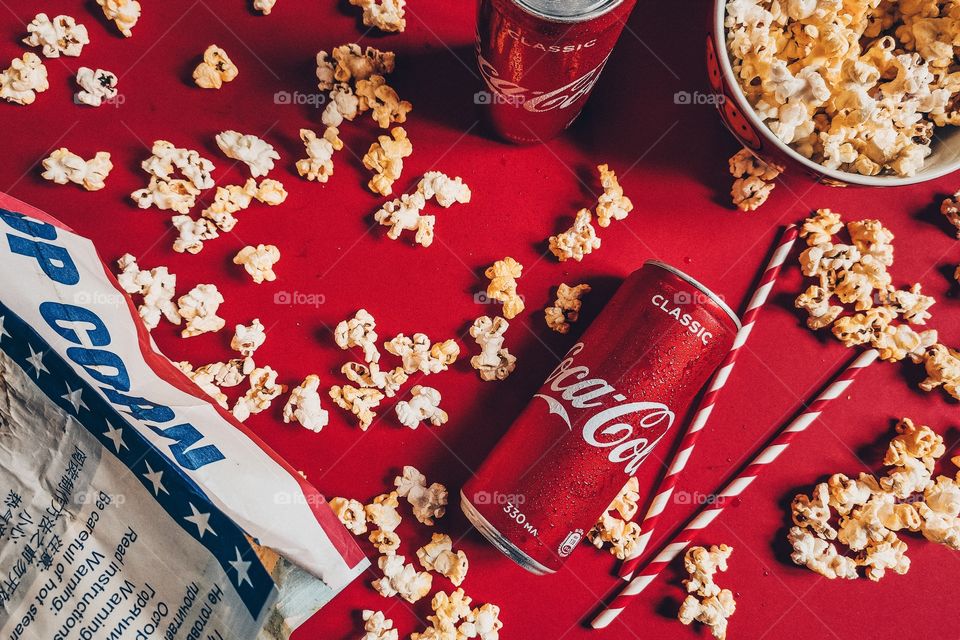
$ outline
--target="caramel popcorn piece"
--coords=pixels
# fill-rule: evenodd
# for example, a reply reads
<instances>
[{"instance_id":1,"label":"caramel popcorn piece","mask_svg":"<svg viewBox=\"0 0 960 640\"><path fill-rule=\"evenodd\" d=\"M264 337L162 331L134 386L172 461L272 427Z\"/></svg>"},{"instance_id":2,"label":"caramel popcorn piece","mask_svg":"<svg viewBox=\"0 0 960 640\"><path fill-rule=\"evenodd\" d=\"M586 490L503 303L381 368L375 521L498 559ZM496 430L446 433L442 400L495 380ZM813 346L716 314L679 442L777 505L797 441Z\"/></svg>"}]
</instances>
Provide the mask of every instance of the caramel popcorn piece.
<instances>
[{"instance_id":1,"label":"caramel popcorn piece","mask_svg":"<svg viewBox=\"0 0 960 640\"><path fill-rule=\"evenodd\" d=\"M104 188L106 179L113 167L109 152L97 152L91 160L84 160L63 146L54 151L41 162L44 169L42 177L58 184L74 183L79 185L88 191L95 191Z\"/></svg>"},{"instance_id":2,"label":"caramel popcorn piece","mask_svg":"<svg viewBox=\"0 0 960 640\"><path fill-rule=\"evenodd\" d=\"M308 157L297 161L296 166L298 174L308 180L314 180L325 183L333 173L334 167L332 159L333 153L343 148L343 142L338 136L340 131L335 127L327 127L322 138L317 136L313 131L306 129L300 129L300 137L305 147Z\"/></svg>"},{"instance_id":3,"label":"caramel popcorn piece","mask_svg":"<svg viewBox=\"0 0 960 640\"><path fill-rule=\"evenodd\" d=\"M639 485L636 477L631 477L624 486L621 491L608 507L606 511L616 511L625 520L631 520L637 512L639 505Z\"/></svg>"},{"instance_id":4,"label":"caramel popcorn piece","mask_svg":"<svg viewBox=\"0 0 960 640\"><path fill-rule=\"evenodd\" d=\"M571 287L561 282L558 288L554 305L545 309L545 318L548 327L559 333L565 334L569 332L571 324L577 321L582 304L581 296L590 292L591 288L588 284L581 284Z\"/></svg>"},{"instance_id":5,"label":"caramel popcorn piece","mask_svg":"<svg viewBox=\"0 0 960 640\"><path fill-rule=\"evenodd\" d=\"M393 621L385 617L381 611L363 610L362 615L365 633L361 640L399 640L398 630L393 628Z\"/></svg>"},{"instance_id":6,"label":"caramel popcorn piece","mask_svg":"<svg viewBox=\"0 0 960 640\"><path fill-rule=\"evenodd\" d=\"M943 476L938 476L935 483L925 489L923 502L918 505L919 513L922 519L922 524L920 530L925 539L936 543L943 544L954 550L960 550L960 488L956 480Z\"/></svg>"},{"instance_id":7,"label":"caramel popcorn piece","mask_svg":"<svg viewBox=\"0 0 960 640\"><path fill-rule=\"evenodd\" d=\"M288 194L282 183L276 180L267 178L261 181L254 196L258 201L269 206L277 206L283 203L286 199Z\"/></svg>"},{"instance_id":8,"label":"caramel popcorn piece","mask_svg":"<svg viewBox=\"0 0 960 640\"><path fill-rule=\"evenodd\" d=\"M76 57L80 55L84 45L89 44L89 36L85 26L77 23L73 17L66 15L58 15L51 20L46 14L41 12L37 14L27 27L28 35L22 40L26 45L32 47L41 47L43 55L48 58L56 58L62 56Z\"/></svg>"},{"instance_id":9,"label":"caramel popcorn piece","mask_svg":"<svg viewBox=\"0 0 960 640\"><path fill-rule=\"evenodd\" d=\"M411 103L405 100L401 100L395 90L387 84L383 76L378 74L356 82L355 93L358 99L358 108L360 113L370 111L373 119L381 128L386 129L392 124L405 123L407 114L413 109Z\"/></svg>"},{"instance_id":10,"label":"caramel popcorn piece","mask_svg":"<svg viewBox=\"0 0 960 640\"><path fill-rule=\"evenodd\" d=\"M728 619L736 611L732 592L727 589L721 589L715 583L713 577L719 571L726 571L728 559L734 550L726 545L706 547L697 546L689 548L684 557L684 565L689 577L683 581L688 593L678 612L678 619L687 626L695 620L709 626L715 638L722 640L726 638Z\"/></svg>"},{"instance_id":11,"label":"caramel popcorn piece","mask_svg":"<svg viewBox=\"0 0 960 640\"><path fill-rule=\"evenodd\" d=\"M167 267L156 267L148 271L140 269L135 257L130 254L124 254L118 261L119 272L117 279L122 289L128 293L143 296L138 312L148 331L158 326L161 317L165 317L169 322L178 325L182 322L177 306L173 301L176 285L176 275L169 273Z\"/></svg>"},{"instance_id":12,"label":"caramel popcorn piece","mask_svg":"<svg viewBox=\"0 0 960 640\"><path fill-rule=\"evenodd\" d=\"M340 322L334 330L334 340L339 347L344 350L354 347L359 347L363 350L365 363L379 363L380 355L376 345L378 336L375 330L376 323L373 317L364 309L359 309L353 318Z\"/></svg>"},{"instance_id":13,"label":"caramel popcorn piece","mask_svg":"<svg viewBox=\"0 0 960 640\"><path fill-rule=\"evenodd\" d=\"M896 313L912 324L924 325L931 316L928 310L936 301L933 297L922 294L920 283L915 283L909 290L898 290L891 288L887 291L883 292L882 297L884 303L891 307Z\"/></svg>"},{"instance_id":14,"label":"caramel popcorn piece","mask_svg":"<svg viewBox=\"0 0 960 640\"><path fill-rule=\"evenodd\" d=\"M107 19L113 21L122 34L126 37L132 37L132 29L136 24L141 14L141 4L136 0L96 0L102 9L104 14Z\"/></svg>"},{"instance_id":15,"label":"caramel popcorn piece","mask_svg":"<svg viewBox=\"0 0 960 640\"><path fill-rule=\"evenodd\" d=\"M34 102L37 94L46 91L49 87L47 71L40 58L31 52L25 52L21 58L14 58L8 68L0 74L0 98L12 103L23 105L28 105Z\"/></svg>"},{"instance_id":16,"label":"caramel popcorn piece","mask_svg":"<svg viewBox=\"0 0 960 640\"><path fill-rule=\"evenodd\" d=\"M448 501L448 492L445 486L436 482L427 486L425 476L412 466L404 466L401 476L397 476L394 480L397 495L405 498L410 504L417 520L423 524L433 526L435 521L444 515Z\"/></svg>"},{"instance_id":17,"label":"caramel popcorn piece","mask_svg":"<svg viewBox=\"0 0 960 640\"><path fill-rule=\"evenodd\" d=\"M308 430L318 433L329 423L329 413L321 406L321 400L318 390L320 381L317 375L312 374L307 376L303 382L292 390L283 410L283 419L285 423L296 422Z\"/></svg>"},{"instance_id":18,"label":"caramel popcorn piece","mask_svg":"<svg viewBox=\"0 0 960 640\"><path fill-rule=\"evenodd\" d=\"M469 563L466 554L461 550L455 552L452 548L452 540L447 534L434 533L430 542L417 550L417 556L422 566L429 571L433 571L449 579L454 586L460 586L465 578L468 570Z\"/></svg>"},{"instance_id":19,"label":"caramel popcorn piece","mask_svg":"<svg viewBox=\"0 0 960 640\"><path fill-rule=\"evenodd\" d=\"M920 388L926 391L942 386L947 393L954 398L960 400L960 352L956 351L938 343L928 348L923 358L926 374L926 378L919 384Z\"/></svg>"},{"instance_id":20,"label":"caramel popcorn piece","mask_svg":"<svg viewBox=\"0 0 960 640\"><path fill-rule=\"evenodd\" d=\"M357 388L350 385L341 386L333 386L329 391L330 398L341 408L349 411L358 418L361 430L367 431L376 415L374 410L385 396L382 392L374 388Z\"/></svg>"},{"instance_id":21,"label":"caramel popcorn piece","mask_svg":"<svg viewBox=\"0 0 960 640\"><path fill-rule=\"evenodd\" d=\"M276 246L259 244L255 247L248 245L241 249L233 259L234 264L242 265L256 284L275 281L277 277L273 268L280 258L280 252Z\"/></svg>"},{"instance_id":22,"label":"caramel popcorn piece","mask_svg":"<svg viewBox=\"0 0 960 640\"><path fill-rule=\"evenodd\" d=\"M396 127L391 130L391 136L384 135L378 136L377 142L373 143L362 160L364 167L374 172L374 176L370 179L368 186L372 192L388 197L392 192L392 185L400 177L403 167L403 158L408 157L412 152L412 146L403 127Z\"/></svg>"},{"instance_id":23,"label":"caramel popcorn piece","mask_svg":"<svg viewBox=\"0 0 960 640\"><path fill-rule=\"evenodd\" d=\"M806 219L801 227L799 234L801 238L805 238L807 242L808 246L812 246L830 243L834 235L844 228L840 214L827 209L818 209L814 214Z\"/></svg>"},{"instance_id":24,"label":"caramel popcorn piece","mask_svg":"<svg viewBox=\"0 0 960 640\"><path fill-rule=\"evenodd\" d=\"M384 574L383 578L373 581L372 585L384 598L398 595L408 602L414 603L428 594L432 583L432 575L428 572L418 572L412 564L404 564L404 556L394 554L380 557L378 564Z\"/></svg>"},{"instance_id":25,"label":"caramel popcorn piece","mask_svg":"<svg viewBox=\"0 0 960 640\"><path fill-rule=\"evenodd\" d=\"M269 15L276 4L276 0L253 0L253 8L258 11L260 11L262 15Z\"/></svg>"},{"instance_id":26,"label":"caramel popcorn piece","mask_svg":"<svg viewBox=\"0 0 960 640\"><path fill-rule=\"evenodd\" d=\"M639 524L621 519L606 511L587 534L587 538L598 549L602 549L605 543L610 545L610 553L621 560L631 557L638 547L642 531Z\"/></svg>"},{"instance_id":27,"label":"caramel popcorn piece","mask_svg":"<svg viewBox=\"0 0 960 640\"><path fill-rule=\"evenodd\" d=\"M286 386L276 383L278 373L268 366L256 368L249 375L250 388L237 402L234 406L232 412L239 421L244 422L251 414L257 414L270 408L273 400L286 391Z\"/></svg>"},{"instance_id":28,"label":"caramel popcorn piece","mask_svg":"<svg viewBox=\"0 0 960 640\"><path fill-rule=\"evenodd\" d=\"M524 309L524 302L517 292L517 281L522 275L523 266L510 256L496 262L485 270L485 275L490 281L487 288L486 293L489 298L503 303L503 315L507 320L512 319L521 313Z\"/></svg>"},{"instance_id":29,"label":"caramel popcorn piece","mask_svg":"<svg viewBox=\"0 0 960 640\"><path fill-rule=\"evenodd\" d=\"M208 219L215 224L220 231L231 232L238 221L234 214L246 209L250 206L257 193L257 187L255 179L251 178L243 185L217 186L214 201L201 212L201 217Z\"/></svg>"},{"instance_id":30,"label":"caramel popcorn piece","mask_svg":"<svg viewBox=\"0 0 960 640\"><path fill-rule=\"evenodd\" d=\"M610 170L607 164L602 164L597 167L599 172L601 185L604 191L599 197L596 209L597 221L600 227L607 228L612 220L624 220L633 209L633 204L630 198L626 197L614 171Z\"/></svg>"},{"instance_id":31,"label":"caramel popcorn piece","mask_svg":"<svg viewBox=\"0 0 960 640\"><path fill-rule=\"evenodd\" d=\"M957 238L960 238L960 190L954 195L943 200L940 211L947 219L949 223L956 227L957 231Z\"/></svg>"},{"instance_id":32,"label":"caramel popcorn piece","mask_svg":"<svg viewBox=\"0 0 960 640\"><path fill-rule=\"evenodd\" d=\"M733 205L742 211L753 211L765 203L775 186L774 180L780 175L781 169L765 163L744 147L728 160L729 171L734 180L730 193Z\"/></svg>"},{"instance_id":33,"label":"caramel popcorn piece","mask_svg":"<svg viewBox=\"0 0 960 640\"><path fill-rule=\"evenodd\" d=\"M836 538L837 532L830 524L829 490L827 483L819 483L814 489L812 497L800 494L795 497L791 505L793 523L798 526L808 528L820 537L831 541Z\"/></svg>"},{"instance_id":34,"label":"caramel popcorn piece","mask_svg":"<svg viewBox=\"0 0 960 640\"><path fill-rule=\"evenodd\" d=\"M220 89L225 82L230 82L236 78L239 70L229 57L226 51L212 43L204 52L202 61L194 70L192 75L197 86L207 89Z\"/></svg>"},{"instance_id":35,"label":"caramel popcorn piece","mask_svg":"<svg viewBox=\"0 0 960 640\"><path fill-rule=\"evenodd\" d=\"M274 161L280 159L280 155L270 144L258 137L251 134L241 134L236 131L228 130L217 134L216 139L217 146L229 158L242 162L248 166L254 178L264 176L274 168Z\"/></svg>"},{"instance_id":36,"label":"caramel popcorn piece","mask_svg":"<svg viewBox=\"0 0 960 640\"><path fill-rule=\"evenodd\" d=\"M415 430L423 422L428 422L434 426L441 426L447 422L449 415L439 407L441 399L440 393L435 388L419 385L412 387L410 400L398 402L395 408L398 419L402 425Z\"/></svg>"},{"instance_id":37,"label":"caramel popcorn piece","mask_svg":"<svg viewBox=\"0 0 960 640\"><path fill-rule=\"evenodd\" d=\"M178 299L178 310L182 319L186 321L185 327L181 332L182 337L192 337L203 333L220 331L225 326L225 320L216 315L219 306L225 301L214 284L200 284Z\"/></svg>"},{"instance_id":38,"label":"caramel popcorn piece","mask_svg":"<svg viewBox=\"0 0 960 640\"><path fill-rule=\"evenodd\" d=\"M380 75L385 76L393 72L395 65L395 53L387 51L382 51L370 46L363 49L355 43L338 46L329 53L320 50L317 56L317 70L318 88L323 91L329 91L338 83L355 83L369 78L374 75Z\"/></svg>"},{"instance_id":39,"label":"caramel popcorn piece","mask_svg":"<svg viewBox=\"0 0 960 640\"><path fill-rule=\"evenodd\" d=\"M843 307L829 304L832 294L828 289L815 285L811 285L795 300L795 306L808 312L807 325L810 329L817 330L831 325L843 311Z\"/></svg>"},{"instance_id":40,"label":"caramel popcorn piece","mask_svg":"<svg viewBox=\"0 0 960 640\"><path fill-rule=\"evenodd\" d=\"M336 497L329 501L329 505L339 520L349 531L355 535L361 535L367 533L367 526L366 517L363 505L357 500L340 497Z\"/></svg>"},{"instance_id":41,"label":"caramel popcorn piece","mask_svg":"<svg viewBox=\"0 0 960 640\"><path fill-rule=\"evenodd\" d=\"M381 555L392 555L396 553L400 543L400 538L394 531L384 531L380 529L376 529L370 533L368 538Z\"/></svg>"},{"instance_id":42,"label":"caramel popcorn piece","mask_svg":"<svg viewBox=\"0 0 960 640\"><path fill-rule=\"evenodd\" d=\"M946 448L942 437L929 427L925 425L916 425L910 418L902 418L895 427L897 435L891 440L883 460L884 466L902 466L907 458L919 459L927 470L932 471L937 460L944 455Z\"/></svg>"},{"instance_id":43,"label":"caramel popcorn piece","mask_svg":"<svg viewBox=\"0 0 960 640\"><path fill-rule=\"evenodd\" d=\"M893 247L892 242L895 236L889 229L885 228L879 220L867 219L866 220L854 221L847 224L847 229L854 244L863 256L869 255L885 266L891 266L893 262Z\"/></svg>"},{"instance_id":44,"label":"caramel popcorn piece","mask_svg":"<svg viewBox=\"0 0 960 640\"><path fill-rule=\"evenodd\" d=\"M854 480L842 474L835 474L828 479L827 484L829 495L829 505L841 515L847 515L856 507L866 504L874 493L879 490L879 486L875 479L868 474L861 473L858 479Z\"/></svg>"},{"instance_id":45,"label":"caramel popcorn piece","mask_svg":"<svg viewBox=\"0 0 960 640\"><path fill-rule=\"evenodd\" d=\"M393 240L397 240L404 230L416 231L414 242L424 247L428 247L433 243L434 235L435 215L421 215L426 203L422 194L416 192L412 194L404 194L399 198L385 203L383 207L376 212L374 218L382 225L390 228L386 235Z\"/></svg>"},{"instance_id":46,"label":"caramel popcorn piece","mask_svg":"<svg viewBox=\"0 0 960 640\"><path fill-rule=\"evenodd\" d=\"M393 532L399 525L402 519L397 509L399 505L398 496L398 492L394 491L389 493L380 495L375 498L372 503L365 506L364 509L368 522L375 525L379 530L384 531Z\"/></svg>"},{"instance_id":47,"label":"caramel popcorn piece","mask_svg":"<svg viewBox=\"0 0 960 640\"><path fill-rule=\"evenodd\" d=\"M589 209L581 209L576 215L574 223L567 231L549 238L549 250L561 262L572 259L580 263L584 256L599 248L602 242L596 235L596 231L591 222L592 215Z\"/></svg>"},{"instance_id":48,"label":"caramel popcorn piece","mask_svg":"<svg viewBox=\"0 0 960 640\"><path fill-rule=\"evenodd\" d=\"M404 17L404 9L406 0L350 0L350 4L361 7L363 11L362 18L363 24L369 27L375 27L386 32L403 32L407 23Z\"/></svg>"},{"instance_id":49,"label":"caramel popcorn piece","mask_svg":"<svg viewBox=\"0 0 960 640\"><path fill-rule=\"evenodd\" d=\"M478 371L481 379L485 381L502 380L512 373L516 365L516 357L509 353L509 350L503 347L505 333L510 324L503 318L498 316L492 319L488 316L481 316L475 320L469 331L481 349L480 354L472 357L470 361L471 366Z\"/></svg>"}]
</instances>

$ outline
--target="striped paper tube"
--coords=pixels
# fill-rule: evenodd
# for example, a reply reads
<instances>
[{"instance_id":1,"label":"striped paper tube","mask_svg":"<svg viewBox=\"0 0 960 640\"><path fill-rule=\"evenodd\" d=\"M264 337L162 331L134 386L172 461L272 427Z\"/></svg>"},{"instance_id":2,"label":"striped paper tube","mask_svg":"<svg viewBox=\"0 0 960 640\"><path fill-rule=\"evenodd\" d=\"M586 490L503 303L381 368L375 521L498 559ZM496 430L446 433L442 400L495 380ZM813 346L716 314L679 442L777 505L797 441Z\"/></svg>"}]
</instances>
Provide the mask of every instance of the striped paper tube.
<instances>
[{"instance_id":1,"label":"striped paper tube","mask_svg":"<svg viewBox=\"0 0 960 640\"><path fill-rule=\"evenodd\" d=\"M858 373L875 361L879 355L876 349L869 349L861 354L849 365L800 413L780 430L757 455L716 494L714 500L702 505L657 553L596 617L592 622L593 628L599 629L607 627L664 569L674 558L686 549L702 530L717 518L728 505L740 496L765 468L772 463L786 450L796 434L803 432L819 417L826 406L849 388Z\"/></svg>"},{"instance_id":2,"label":"striped paper tube","mask_svg":"<svg viewBox=\"0 0 960 640\"><path fill-rule=\"evenodd\" d=\"M712 380L668 467L641 523L641 532L635 552L621 564L617 574L626 581L630 579L653 534L659 519L669 503L678 480L692 454L701 433L707 423L715 404L733 369L738 355L750 336L760 310L767 300L783 265L798 236L798 228L792 224L783 229L778 244L762 274L759 282L741 318L742 325L730 350Z\"/></svg>"}]
</instances>

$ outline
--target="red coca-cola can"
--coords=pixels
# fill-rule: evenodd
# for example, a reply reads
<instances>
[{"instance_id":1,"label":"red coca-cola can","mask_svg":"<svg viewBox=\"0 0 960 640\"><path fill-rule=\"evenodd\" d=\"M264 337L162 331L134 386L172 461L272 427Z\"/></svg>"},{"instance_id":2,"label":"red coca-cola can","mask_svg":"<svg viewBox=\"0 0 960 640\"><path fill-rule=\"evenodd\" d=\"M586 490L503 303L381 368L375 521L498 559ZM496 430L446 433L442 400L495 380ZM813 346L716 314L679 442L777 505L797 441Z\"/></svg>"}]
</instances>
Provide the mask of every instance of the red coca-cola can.
<instances>
[{"instance_id":1,"label":"red coca-cola can","mask_svg":"<svg viewBox=\"0 0 960 640\"><path fill-rule=\"evenodd\" d=\"M688 275L666 264L650 261L629 276L581 338L563 358L472 479L462 488L462 510L474 526L508 557L535 574L553 573L559 568L625 484L641 468L678 419L682 419L696 395L730 350L741 323L724 301Z\"/></svg>"},{"instance_id":2,"label":"red coca-cola can","mask_svg":"<svg viewBox=\"0 0 960 640\"><path fill-rule=\"evenodd\" d=\"M634 5L637 0L482 0L479 9L476 46L479 68L489 90L476 93L476 102L484 104L490 125L497 134L511 141L522 143L540 142L558 134L571 124L579 114L601 73Z\"/></svg>"}]
</instances>

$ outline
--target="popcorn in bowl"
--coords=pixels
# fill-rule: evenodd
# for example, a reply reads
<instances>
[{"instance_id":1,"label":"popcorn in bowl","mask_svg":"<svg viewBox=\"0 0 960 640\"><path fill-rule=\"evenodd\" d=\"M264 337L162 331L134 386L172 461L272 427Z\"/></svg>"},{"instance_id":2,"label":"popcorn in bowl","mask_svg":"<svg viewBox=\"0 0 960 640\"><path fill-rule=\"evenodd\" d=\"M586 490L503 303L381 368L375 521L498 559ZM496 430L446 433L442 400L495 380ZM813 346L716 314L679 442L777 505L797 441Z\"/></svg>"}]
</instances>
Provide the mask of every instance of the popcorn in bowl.
<instances>
[{"instance_id":1,"label":"popcorn in bowl","mask_svg":"<svg viewBox=\"0 0 960 640\"><path fill-rule=\"evenodd\" d=\"M774 137L804 157L826 168L866 176L915 177L930 154L935 128L960 123L960 82L951 69L960 32L960 7L953 3L828 2L797 1L784 3L771 0L731 0L726 3L723 24L733 74L758 119L765 123Z\"/></svg>"}]
</instances>

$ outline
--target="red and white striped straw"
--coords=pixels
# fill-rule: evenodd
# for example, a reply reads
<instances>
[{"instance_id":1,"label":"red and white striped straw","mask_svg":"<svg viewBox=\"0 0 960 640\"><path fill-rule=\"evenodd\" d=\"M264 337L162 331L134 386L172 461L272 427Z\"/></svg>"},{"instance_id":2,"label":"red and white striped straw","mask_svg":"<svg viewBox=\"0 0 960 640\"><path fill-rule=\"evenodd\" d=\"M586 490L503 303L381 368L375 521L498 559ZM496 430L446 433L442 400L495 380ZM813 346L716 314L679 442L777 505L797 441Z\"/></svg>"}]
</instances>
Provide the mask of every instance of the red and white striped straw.
<instances>
[{"instance_id":1,"label":"red and white striped straw","mask_svg":"<svg viewBox=\"0 0 960 640\"><path fill-rule=\"evenodd\" d=\"M621 564L617 574L626 581L630 579L655 530L658 521L668 504L681 473L689 461L700 435L707 423L715 404L733 369L738 355L750 336L760 310L767 301L782 267L798 236L798 228L792 224L783 229L779 241L741 318L742 325L730 350L712 379L707 391L701 401L694 418L689 425L660 483L658 491L649 506L640 526L641 532L635 553Z\"/></svg>"},{"instance_id":2,"label":"red and white striped straw","mask_svg":"<svg viewBox=\"0 0 960 640\"><path fill-rule=\"evenodd\" d=\"M672 560L689 546L699 533L718 517L727 506L740 496L765 468L772 463L786 450L796 434L805 431L821 414L827 404L844 393L852 383L858 373L875 361L879 355L876 349L869 349L861 354L849 365L799 414L782 428L743 469L725 484L721 490L714 495L714 499L702 505L640 571L592 621L592 627L598 629L607 627L664 569Z\"/></svg>"}]
</instances>

